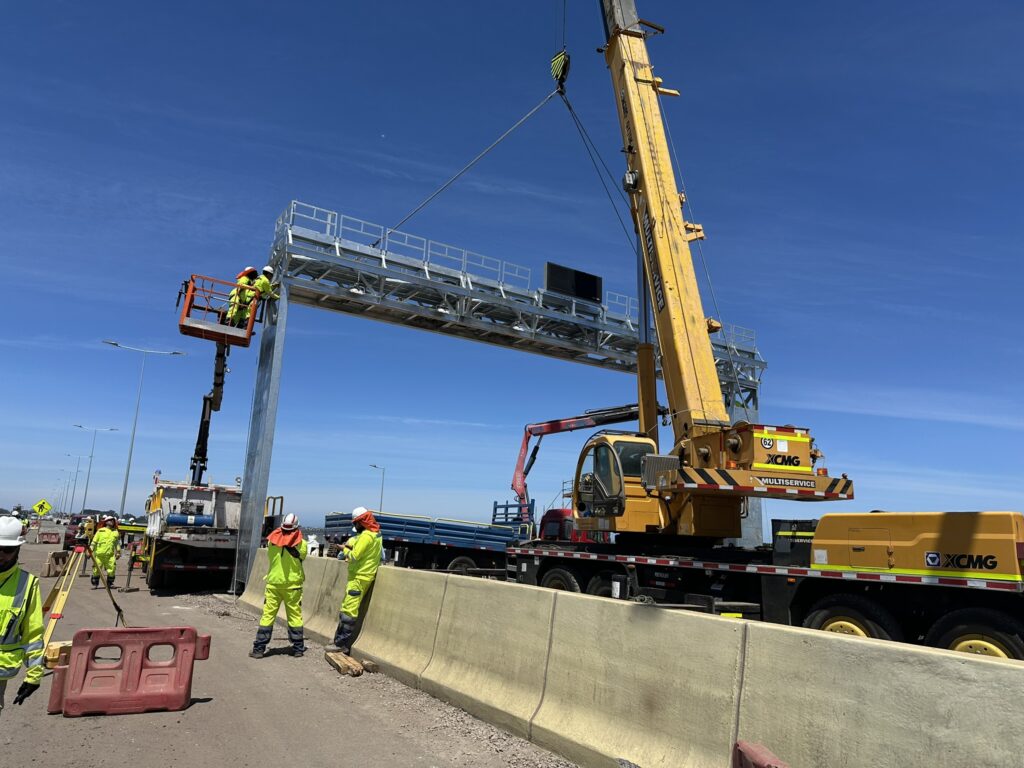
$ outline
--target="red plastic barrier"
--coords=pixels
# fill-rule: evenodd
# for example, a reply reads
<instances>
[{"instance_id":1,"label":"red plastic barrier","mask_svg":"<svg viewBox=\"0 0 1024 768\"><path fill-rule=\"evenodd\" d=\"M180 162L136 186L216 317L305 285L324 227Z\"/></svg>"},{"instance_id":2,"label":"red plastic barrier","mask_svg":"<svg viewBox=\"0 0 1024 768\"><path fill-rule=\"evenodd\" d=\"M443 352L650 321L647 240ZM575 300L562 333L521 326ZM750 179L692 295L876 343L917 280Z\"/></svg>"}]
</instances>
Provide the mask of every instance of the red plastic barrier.
<instances>
[{"instance_id":1,"label":"red plastic barrier","mask_svg":"<svg viewBox=\"0 0 1024 768\"><path fill-rule=\"evenodd\" d=\"M62 534L60 531L49 531L43 532L41 531L37 533L37 543L44 544L57 544L61 542Z\"/></svg>"},{"instance_id":2,"label":"red plastic barrier","mask_svg":"<svg viewBox=\"0 0 1024 768\"><path fill-rule=\"evenodd\" d=\"M762 745L750 743L741 740L736 743L734 759L734 768L789 768L789 764L776 757L772 752Z\"/></svg>"},{"instance_id":3,"label":"red plastic barrier","mask_svg":"<svg viewBox=\"0 0 1024 768\"><path fill-rule=\"evenodd\" d=\"M48 709L51 714L61 712L67 717L96 714L125 714L161 710L174 711L186 708L190 703L194 661L209 658L210 636L199 636L194 627L162 627L156 628L85 629L75 632L68 665L55 667ZM151 648L163 645L173 646L173 657L165 662L150 659ZM111 647L120 649L120 659L110 660L116 654Z\"/></svg>"}]
</instances>

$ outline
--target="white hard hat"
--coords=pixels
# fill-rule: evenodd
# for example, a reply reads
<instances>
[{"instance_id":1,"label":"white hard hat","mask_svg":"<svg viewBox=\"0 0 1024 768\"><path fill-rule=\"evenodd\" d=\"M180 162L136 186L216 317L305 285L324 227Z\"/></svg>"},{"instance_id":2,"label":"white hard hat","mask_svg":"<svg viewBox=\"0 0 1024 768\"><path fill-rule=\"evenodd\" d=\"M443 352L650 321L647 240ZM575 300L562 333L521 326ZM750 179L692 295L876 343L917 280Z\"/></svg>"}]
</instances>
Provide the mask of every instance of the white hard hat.
<instances>
[{"instance_id":1,"label":"white hard hat","mask_svg":"<svg viewBox=\"0 0 1024 768\"><path fill-rule=\"evenodd\" d=\"M20 546L26 541L22 536L22 523L17 517L9 516L2 516L0 519L0 547L5 547Z\"/></svg>"},{"instance_id":2,"label":"white hard hat","mask_svg":"<svg viewBox=\"0 0 1024 768\"><path fill-rule=\"evenodd\" d=\"M271 265L267 265L263 267L262 271L263 273L272 275L274 273L274 269Z\"/></svg>"},{"instance_id":3,"label":"white hard hat","mask_svg":"<svg viewBox=\"0 0 1024 768\"><path fill-rule=\"evenodd\" d=\"M370 512L366 507L360 506L354 509L352 513L353 522L359 519L364 516Z\"/></svg>"},{"instance_id":4,"label":"white hard hat","mask_svg":"<svg viewBox=\"0 0 1024 768\"><path fill-rule=\"evenodd\" d=\"M290 531L296 529L299 523L297 516L292 513L288 513L284 518L281 524L281 530Z\"/></svg>"}]
</instances>

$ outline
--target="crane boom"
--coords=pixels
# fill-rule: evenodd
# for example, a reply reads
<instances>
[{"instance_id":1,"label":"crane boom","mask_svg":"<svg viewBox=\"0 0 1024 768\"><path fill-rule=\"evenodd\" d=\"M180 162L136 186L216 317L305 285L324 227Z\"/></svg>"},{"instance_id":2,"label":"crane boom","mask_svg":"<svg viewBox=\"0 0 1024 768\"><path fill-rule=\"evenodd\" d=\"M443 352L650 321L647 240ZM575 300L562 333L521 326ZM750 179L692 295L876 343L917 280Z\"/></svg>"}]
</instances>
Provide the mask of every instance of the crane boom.
<instances>
[{"instance_id":1,"label":"crane boom","mask_svg":"<svg viewBox=\"0 0 1024 768\"><path fill-rule=\"evenodd\" d=\"M678 94L661 87L661 79L654 76L647 53L644 29L632 0L603 0L607 45L604 53L612 76L627 162L623 185L629 195L634 223L639 239L663 363L662 367L676 446L687 437L729 424L692 260L688 243L703 236L701 226L685 221L664 129L658 94Z\"/></svg>"},{"instance_id":2,"label":"crane boom","mask_svg":"<svg viewBox=\"0 0 1024 768\"><path fill-rule=\"evenodd\" d=\"M853 498L852 482L846 476L831 478L824 466L815 466L822 456L807 428L730 422L718 376L709 334L722 328L720 323L704 315L689 243L703 238L702 227L683 218L684 195L678 190L660 105L661 95L678 96L655 75L648 57L646 38L665 29L638 17L634 0L601 0L606 37L604 55L612 78L626 161L623 185L628 194L661 355L661 366L673 431L674 444L668 454L660 454L654 432L648 431L653 420L651 403L655 395L653 351L642 343L638 352L639 411L643 434L596 434L585 445L577 465L572 502L582 531L640 534L654 533L718 539L739 537L745 498L760 497L815 501Z\"/></svg>"}]
</instances>

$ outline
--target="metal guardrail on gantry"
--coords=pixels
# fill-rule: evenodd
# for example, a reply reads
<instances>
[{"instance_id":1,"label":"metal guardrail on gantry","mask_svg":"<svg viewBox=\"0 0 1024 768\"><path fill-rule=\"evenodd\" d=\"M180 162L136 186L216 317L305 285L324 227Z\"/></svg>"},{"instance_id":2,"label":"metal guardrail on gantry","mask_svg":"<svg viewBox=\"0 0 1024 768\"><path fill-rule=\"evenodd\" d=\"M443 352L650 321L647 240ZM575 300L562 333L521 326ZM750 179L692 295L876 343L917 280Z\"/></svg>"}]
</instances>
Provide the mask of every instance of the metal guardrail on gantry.
<instances>
[{"instance_id":1,"label":"metal guardrail on gantry","mask_svg":"<svg viewBox=\"0 0 1024 768\"><path fill-rule=\"evenodd\" d=\"M281 283L281 298L266 308L247 450L240 543L250 542L250 556L239 553L239 573L245 574L257 546L268 479L288 304L295 303L628 373L635 372L639 308L636 298L609 291L602 305L532 286L530 268L294 200L277 220L271 259ZM735 417L753 421L757 416L759 383L766 364L758 352L753 330L728 325L711 339L725 399Z\"/></svg>"}]
</instances>

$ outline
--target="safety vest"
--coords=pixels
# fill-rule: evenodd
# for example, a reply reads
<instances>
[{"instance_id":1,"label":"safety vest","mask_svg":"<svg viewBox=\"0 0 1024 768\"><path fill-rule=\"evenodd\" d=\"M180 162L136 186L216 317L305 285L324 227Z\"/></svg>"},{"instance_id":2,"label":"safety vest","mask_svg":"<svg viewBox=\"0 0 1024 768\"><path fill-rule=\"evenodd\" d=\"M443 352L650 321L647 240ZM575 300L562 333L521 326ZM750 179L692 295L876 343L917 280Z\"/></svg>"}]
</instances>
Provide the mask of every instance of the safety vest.
<instances>
[{"instance_id":1,"label":"safety vest","mask_svg":"<svg viewBox=\"0 0 1024 768\"><path fill-rule=\"evenodd\" d=\"M349 539L345 546L347 552L348 570L348 578L361 580L369 582L374 579L381 560L383 543L381 534L363 530L353 537Z\"/></svg>"},{"instance_id":2,"label":"safety vest","mask_svg":"<svg viewBox=\"0 0 1024 768\"><path fill-rule=\"evenodd\" d=\"M115 530L104 527L99 530L93 535L91 548L95 556L102 558L106 558L114 554L119 547L119 534Z\"/></svg>"},{"instance_id":3,"label":"safety vest","mask_svg":"<svg viewBox=\"0 0 1024 768\"><path fill-rule=\"evenodd\" d=\"M16 565L0 574L0 680L8 680L14 677L23 663L27 667L26 682L39 684L45 671L44 665L43 624L38 578Z\"/></svg>"},{"instance_id":4,"label":"safety vest","mask_svg":"<svg viewBox=\"0 0 1024 768\"><path fill-rule=\"evenodd\" d=\"M271 281L266 276L261 274L254 282L253 286L259 293L260 298L264 299L273 298L279 298L273 291Z\"/></svg>"},{"instance_id":5,"label":"safety vest","mask_svg":"<svg viewBox=\"0 0 1024 768\"><path fill-rule=\"evenodd\" d=\"M287 549L269 543L267 548L269 562L266 580L268 584L295 588L304 585L304 573L302 562L306 557L308 552L308 546L306 540L300 540L295 548L300 556L296 559Z\"/></svg>"}]
</instances>

